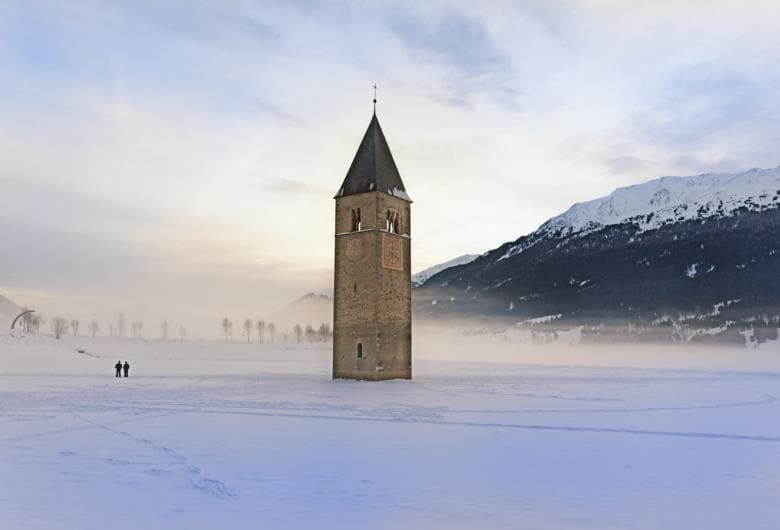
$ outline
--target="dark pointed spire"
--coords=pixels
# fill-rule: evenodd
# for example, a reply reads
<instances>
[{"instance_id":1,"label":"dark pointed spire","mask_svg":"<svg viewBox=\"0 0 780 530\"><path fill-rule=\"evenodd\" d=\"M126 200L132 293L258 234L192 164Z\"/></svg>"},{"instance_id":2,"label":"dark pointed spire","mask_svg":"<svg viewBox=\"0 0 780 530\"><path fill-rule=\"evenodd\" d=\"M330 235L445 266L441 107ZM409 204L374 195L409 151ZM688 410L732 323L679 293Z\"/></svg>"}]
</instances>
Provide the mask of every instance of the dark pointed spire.
<instances>
[{"instance_id":1,"label":"dark pointed spire","mask_svg":"<svg viewBox=\"0 0 780 530\"><path fill-rule=\"evenodd\" d=\"M345 178L335 198L377 191L389 194L407 201L411 201L405 190L403 183L376 115L374 113Z\"/></svg>"}]
</instances>

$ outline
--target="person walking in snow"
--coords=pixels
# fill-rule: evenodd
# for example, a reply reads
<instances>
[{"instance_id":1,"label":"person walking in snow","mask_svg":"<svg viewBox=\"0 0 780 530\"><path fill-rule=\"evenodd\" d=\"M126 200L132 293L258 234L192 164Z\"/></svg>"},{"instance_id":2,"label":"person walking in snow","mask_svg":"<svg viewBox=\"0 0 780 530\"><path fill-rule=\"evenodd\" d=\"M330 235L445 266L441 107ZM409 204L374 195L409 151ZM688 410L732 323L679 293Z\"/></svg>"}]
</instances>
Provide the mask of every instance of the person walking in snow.
<instances>
[{"instance_id":1,"label":"person walking in snow","mask_svg":"<svg viewBox=\"0 0 780 530\"><path fill-rule=\"evenodd\" d=\"M128 362L126 360L123 366L124 372L124 377L128 377L128 374L130 366Z\"/></svg>"},{"instance_id":2,"label":"person walking in snow","mask_svg":"<svg viewBox=\"0 0 780 530\"><path fill-rule=\"evenodd\" d=\"M122 366L121 361L117 361L116 365L115 363L115 368L116 372L115 377L119 377L121 376L121 372Z\"/></svg>"}]
</instances>

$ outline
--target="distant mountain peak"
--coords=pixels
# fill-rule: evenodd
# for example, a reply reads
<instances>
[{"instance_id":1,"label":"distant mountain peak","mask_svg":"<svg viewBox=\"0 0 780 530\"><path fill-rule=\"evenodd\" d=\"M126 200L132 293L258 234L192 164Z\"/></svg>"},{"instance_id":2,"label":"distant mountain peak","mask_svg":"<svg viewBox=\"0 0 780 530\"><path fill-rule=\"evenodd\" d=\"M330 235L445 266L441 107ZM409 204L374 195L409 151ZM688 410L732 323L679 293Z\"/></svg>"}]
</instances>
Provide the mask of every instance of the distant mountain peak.
<instances>
[{"instance_id":1,"label":"distant mountain peak","mask_svg":"<svg viewBox=\"0 0 780 530\"><path fill-rule=\"evenodd\" d=\"M729 216L741 208L753 211L774 207L780 204L780 167L769 169L753 169L738 173L709 173L693 176L664 176L644 183L618 188L607 196L575 204L562 214L550 219L539 228L540 232L566 235L591 231L607 226L625 223L635 223L643 231L655 229L666 224L700 218Z\"/></svg>"},{"instance_id":2,"label":"distant mountain peak","mask_svg":"<svg viewBox=\"0 0 780 530\"><path fill-rule=\"evenodd\" d=\"M481 255L476 254L465 254L443 263L433 266L415 274L412 277L412 282L413 286L420 286L433 276L446 269L460 265L469 264Z\"/></svg>"},{"instance_id":3,"label":"distant mountain peak","mask_svg":"<svg viewBox=\"0 0 780 530\"><path fill-rule=\"evenodd\" d=\"M694 220L729 217L738 211L760 211L780 206L780 166L769 169L754 168L747 171L735 173L708 173L691 176L665 176L642 183L618 188L609 195L588 201L577 203L561 214L546 221L533 233L520 238L497 259L504 260L531 247L546 237L559 237L587 234L609 226L633 223L641 233L667 225Z\"/></svg>"}]
</instances>

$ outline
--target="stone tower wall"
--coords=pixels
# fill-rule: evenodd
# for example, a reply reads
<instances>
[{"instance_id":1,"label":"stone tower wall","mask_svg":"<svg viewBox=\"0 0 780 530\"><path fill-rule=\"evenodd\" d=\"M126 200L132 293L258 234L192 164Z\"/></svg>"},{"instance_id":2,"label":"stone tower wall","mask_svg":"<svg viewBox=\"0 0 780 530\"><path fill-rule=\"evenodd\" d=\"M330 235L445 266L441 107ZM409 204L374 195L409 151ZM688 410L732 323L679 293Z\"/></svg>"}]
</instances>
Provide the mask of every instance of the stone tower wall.
<instances>
[{"instance_id":1,"label":"stone tower wall","mask_svg":"<svg viewBox=\"0 0 780 530\"><path fill-rule=\"evenodd\" d=\"M334 378L375 379L411 378L411 291L410 258L410 202L382 193L373 192L336 198L336 228L334 286L334 331L333 374ZM400 214L399 235L386 230L386 215L389 208ZM361 231L352 232L352 209L361 208ZM363 357L358 358L357 343L362 343Z\"/></svg>"}]
</instances>

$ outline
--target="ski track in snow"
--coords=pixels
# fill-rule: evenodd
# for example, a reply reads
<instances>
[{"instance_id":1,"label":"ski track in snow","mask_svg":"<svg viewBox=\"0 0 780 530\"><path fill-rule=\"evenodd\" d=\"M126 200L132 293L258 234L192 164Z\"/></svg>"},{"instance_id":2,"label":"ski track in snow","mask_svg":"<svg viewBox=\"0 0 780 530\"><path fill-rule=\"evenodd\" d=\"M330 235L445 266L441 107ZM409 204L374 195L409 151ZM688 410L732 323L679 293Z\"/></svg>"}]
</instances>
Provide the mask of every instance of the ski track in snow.
<instances>
[{"instance_id":1,"label":"ski track in snow","mask_svg":"<svg viewBox=\"0 0 780 530\"><path fill-rule=\"evenodd\" d=\"M774 403L777 397L765 392L695 383L702 388L712 388L717 396L722 391L751 394L757 397L751 399L693 405L630 407L623 406L590 408L526 408L504 409L432 407L399 403L385 403L370 407L348 404L340 405L322 402L258 401L249 400L244 402L222 397L211 389L176 389L177 400L159 399L165 395L155 394L155 401L125 401L115 404L97 394L88 393L75 402L68 402L64 409L69 412L75 410L86 412L91 408L85 403L101 403L95 407L95 412L132 412L136 417L98 424L75 413L85 424L9 437L0 438L0 442L16 441L95 428L100 428L129 437L152 447L156 447L149 439L136 439L126 431L116 431L113 427L176 414L228 414L318 420L424 423L435 425L457 425L467 427L485 427L608 433L703 437L778 442L780 437L716 433L654 431L638 429L605 429L596 427L543 425L469 421L459 421L447 418L452 415L467 414L489 415L498 414L592 414L690 411L755 406ZM518 392L505 388L500 392L489 388L494 382L488 378L483 387L473 379L466 384L454 377L450 386L462 390L449 392L436 386L440 383L423 383L423 390L459 395L484 393L525 398L579 402L623 402L618 398L593 396L589 397ZM19 421L30 418L51 419L53 414L0 414L0 418ZM228 389L241 385L250 385L257 377L252 377L246 382L232 382ZM203 384L209 382L209 378L199 378L198 383ZM219 376L211 384L225 380ZM320 378L310 378L315 382L323 383ZM307 386L306 379L302 377L301 384ZM157 447L165 452L170 449ZM227 402L218 403L221 398Z\"/></svg>"}]
</instances>

